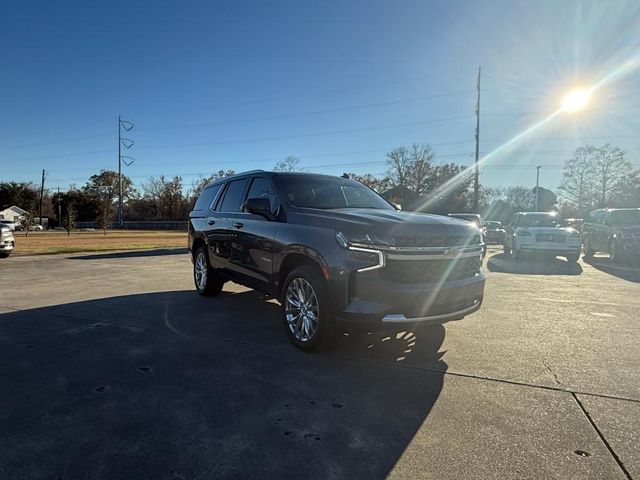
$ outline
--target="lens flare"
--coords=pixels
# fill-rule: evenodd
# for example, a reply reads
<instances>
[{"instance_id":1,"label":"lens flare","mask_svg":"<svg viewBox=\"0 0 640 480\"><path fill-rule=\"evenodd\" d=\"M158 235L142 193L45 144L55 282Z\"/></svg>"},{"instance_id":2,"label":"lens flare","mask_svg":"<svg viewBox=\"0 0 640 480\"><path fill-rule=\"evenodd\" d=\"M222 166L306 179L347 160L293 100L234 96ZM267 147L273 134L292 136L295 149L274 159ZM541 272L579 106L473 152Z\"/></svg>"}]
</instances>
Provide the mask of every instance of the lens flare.
<instances>
[{"instance_id":1,"label":"lens flare","mask_svg":"<svg viewBox=\"0 0 640 480\"><path fill-rule=\"evenodd\" d=\"M569 113L574 113L585 109L591 100L593 90L589 88L576 88L564 96L562 100L561 107L562 111Z\"/></svg>"}]
</instances>

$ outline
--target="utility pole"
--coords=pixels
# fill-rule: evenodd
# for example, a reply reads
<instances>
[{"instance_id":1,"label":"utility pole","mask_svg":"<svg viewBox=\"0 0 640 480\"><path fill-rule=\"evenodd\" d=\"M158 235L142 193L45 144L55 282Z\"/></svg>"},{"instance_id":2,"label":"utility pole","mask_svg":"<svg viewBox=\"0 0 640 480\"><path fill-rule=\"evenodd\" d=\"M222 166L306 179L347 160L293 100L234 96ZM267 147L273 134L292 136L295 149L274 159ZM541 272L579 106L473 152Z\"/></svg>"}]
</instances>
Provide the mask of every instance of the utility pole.
<instances>
[{"instance_id":1,"label":"utility pole","mask_svg":"<svg viewBox=\"0 0 640 480\"><path fill-rule=\"evenodd\" d=\"M39 214L39 222L41 226L43 224L42 220L43 204L44 186L45 180L45 171L43 168L42 172L42 176L41 187L40 195Z\"/></svg>"},{"instance_id":2,"label":"utility pole","mask_svg":"<svg viewBox=\"0 0 640 480\"><path fill-rule=\"evenodd\" d=\"M123 226L123 200L122 177L122 163L129 167L134 162L133 158L126 155L122 155L122 145L127 149L132 147L135 141L122 137L122 128L129 132L134 126L134 124L125 120L122 120L120 114L118 117L118 210L117 214L118 220L118 224L121 229Z\"/></svg>"},{"instance_id":3,"label":"utility pole","mask_svg":"<svg viewBox=\"0 0 640 480\"><path fill-rule=\"evenodd\" d=\"M477 81L477 100L475 112L476 112L475 148L474 175L474 184L473 207L473 212L478 214L479 188L479 150L480 128L480 99L481 77L481 67L479 67Z\"/></svg>"},{"instance_id":4,"label":"utility pole","mask_svg":"<svg viewBox=\"0 0 640 480\"><path fill-rule=\"evenodd\" d=\"M58 227L62 227L61 206L60 193L60 189L59 185L57 189L58 191L58 203Z\"/></svg>"},{"instance_id":5,"label":"utility pole","mask_svg":"<svg viewBox=\"0 0 640 480\"><path fill-rule=\"evenodd\" d=\"M121 117L119 114L118 119L118 183L119 187L118 204L118 224L121 229L123 225L123 213L122 184L121 170L122 165L121 146Z\"/></svg>"},{"instance_id":6,"label":"utility pole","mask_svg":"<svg viewBox=\"0 0 640 480\"><path fill-rule=\"evenodd\" d=\"M539 210L539 180L541 165L537 165L539 166L536 166L537 173L536 174L536 184L535 203L535 211L538 212Z\"/></svg>"}]
</instances>

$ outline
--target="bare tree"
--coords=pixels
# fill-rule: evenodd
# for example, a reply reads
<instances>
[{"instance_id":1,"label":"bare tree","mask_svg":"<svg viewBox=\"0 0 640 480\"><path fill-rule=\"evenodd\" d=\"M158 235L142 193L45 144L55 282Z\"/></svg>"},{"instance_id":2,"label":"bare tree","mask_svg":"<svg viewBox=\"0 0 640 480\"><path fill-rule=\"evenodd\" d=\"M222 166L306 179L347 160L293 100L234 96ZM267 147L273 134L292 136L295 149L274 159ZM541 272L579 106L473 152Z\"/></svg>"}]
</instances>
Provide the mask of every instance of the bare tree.
<instances>
[{"instance_id":1,"label":"bare tree","mask_svg":"<svg viewBox=\"0 0 640 480\"><path fill-rule=\"evenodd\" d=\"M25 236L28 236L32 226L34 225L34 215L32 209L30 208L27 212L20 217L20 224L22 228L23 228L25 232Z\"/></svg>"},{"instance_id":2,"label":"bare tree","mask_svg":"<svg viewBox=\"0 0 640 480\"><path fill-rule=\"evenodd\" d=\"M285 159L278 162L274 167L274 171L287 172L291 172L299 170L298 165L299 163L299 159L292 155L288 155Z\"/></svg>"},{"instance_id":3,"label":"bare tree","mask_svg":"<svg viewBox=\"0 0 640 480\"><path fill-rule=\"evenodd\" d=\"M563 170L563 177L559 187L565 199L576 205L579 212L583 214L593 206L595 168L593 158L596 151L595 147L587 145L576 149L573 158L566 161Z\"/></svg>"},{"instance_id":4,"label":"bare tree","mask_svg":"<svg viewBox=\"0 0 640 480\"><path fill-rule=\"evenodd\" d=\"M101 202L98 207L96 220L97 226L103 230L105 236L107 232L107 229L112 225L115 212L113 203Z\"/></svg>"},{"instance_id":5,"label":"bare tree","mask_svg":"<svg viewBox=\"0 0 640 480\"><path fill-rule=\"evenodd\" d=\"M408 187L416 194L421 196L427 193L427 189L430 177L432 173L432 161L435 155L430 145L423 144L419 144L413 143L408 152L410 162L407 175L408 177Z\"/></svg>"},{"instance_id":6,"label":"bare tree","mask_svg":"<svg viewBox=\"0 0 640 480\"><path fill-rule=\"evenodd\" d=\"M411 160L409 152L404 146L400 146L391 151L386 154L387 158L387 164L388 168L387 172L387 176L390 180L393 187L406 188L409 180L409 173L411 166Z\"/></svg>"},{"instance_id":7,"label":"bare tree","mask_svg":"<svg viewBox=\"0 0 640 480\"><path fill-rule=\"evenodd\" d=\"M74 203L68 203L66 209L65 219L64 223L64 227L70 237L70 232L76 228L76 209Z\"/></svg>"},{"instance_id":8,"label":"bare tree","mask_svg":"<svg viewBox=\"0 0 640 480\"><path fill-rule=\"evenodd\" d=\"M618 188L619 186L632 171L632 167L629 161L625 157L625 152L617 147L607 144L595 150L594 161L594 166L596 178L596 182L600 199L600 206L603 207L607 206L607 200L610 194Z\"/></svg>"}]
</instances>

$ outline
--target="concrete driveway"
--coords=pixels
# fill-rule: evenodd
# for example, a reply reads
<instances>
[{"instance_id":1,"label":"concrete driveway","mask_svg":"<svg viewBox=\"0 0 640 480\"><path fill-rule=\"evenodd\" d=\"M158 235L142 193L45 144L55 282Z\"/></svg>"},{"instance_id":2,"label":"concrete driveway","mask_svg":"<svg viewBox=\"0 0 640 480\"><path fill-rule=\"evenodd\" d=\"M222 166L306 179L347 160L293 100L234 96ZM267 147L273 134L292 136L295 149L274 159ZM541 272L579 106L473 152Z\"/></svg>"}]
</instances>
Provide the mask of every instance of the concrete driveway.
<instances>
[{"instance_id":1,"label":"concrete driveway","mask_svg":"<svg viewBox=\"0 0 640 480\"><path fill-rule=\"evenodd\" d=\"M640 478L640 456L636 432L640 431L640 362L637 306L640 280L634 272L616 272L581 262L576 268L559 260L546 264L534 259L518 265L491 248L487 259L487 289L483 309L463 320L418 330L342 337L326 352L306 355L290 345L278 318L278 303L231 283L220 297L207 299L197 296L192 287L190 260L183 251L11 258L0 264L0 478L163 478L172 479L237 478L580 478L609 479Z\"/></svg>"}]
</instances>

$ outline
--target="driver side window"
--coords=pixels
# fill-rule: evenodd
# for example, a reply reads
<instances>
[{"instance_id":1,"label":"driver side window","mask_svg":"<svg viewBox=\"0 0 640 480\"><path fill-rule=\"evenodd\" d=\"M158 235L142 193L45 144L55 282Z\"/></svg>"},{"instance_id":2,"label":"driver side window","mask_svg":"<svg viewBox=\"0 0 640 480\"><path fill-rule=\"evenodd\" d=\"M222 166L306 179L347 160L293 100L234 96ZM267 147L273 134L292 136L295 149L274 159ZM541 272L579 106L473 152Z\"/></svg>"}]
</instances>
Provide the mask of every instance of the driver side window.
<instances>
[{"instance_id":1,"label":"driver side window","mask_svg":"<svg viewBox=\"0 0 640 480\"><path fill-rule=\"evenodd\" d=\"M277 210L277 203L275 193L273 188L270 183L266 178L260 177L255 177L252 182L248 193L247 198L265 198L269 199L271 211L274 215Z\"/></svg>"}]
</instances>

